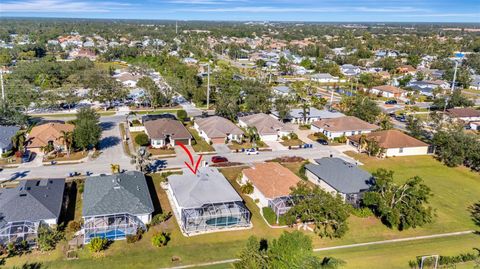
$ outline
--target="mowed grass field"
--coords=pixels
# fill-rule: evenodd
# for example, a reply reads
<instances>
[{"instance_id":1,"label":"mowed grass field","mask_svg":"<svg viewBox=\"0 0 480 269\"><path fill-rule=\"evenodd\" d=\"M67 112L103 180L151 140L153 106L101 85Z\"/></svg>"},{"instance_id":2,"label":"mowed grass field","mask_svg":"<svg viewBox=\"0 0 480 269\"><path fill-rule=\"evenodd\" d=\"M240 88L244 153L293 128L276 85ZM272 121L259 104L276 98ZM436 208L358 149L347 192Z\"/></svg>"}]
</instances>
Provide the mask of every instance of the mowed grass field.
<instances>
[{"instance_id":1,"label":"mowed grass field","mask_svg":"<svg viewBox=\"0 0 480 269\"><path fill-rule=\"evenodd\" d=\"M242 194L247 206L252 212L253 228L247 230L213 233L187 238L181 234L175 218L171 218L168 222L149 230L141 241L134 244L128 244L124 241L117 241L100 257L95 258L86 250L79 251L79 260L66 261L62 250L63 244L51 253L35 253L7 260L7 266L20 265L26 262L40 262L46 268L157 268L214 261L235 258L249 236L254 235L260 238L271 239L279 236L285 229L272 229L267 226L253 200ZM480 200L480 174L472 172L465 168L448 168L430 156L392 158L381 160L368 158L362 155L353 156L366 165L361 168L371 171L381 168L395 170L395 179L401 182L415 175L421 176L434 194L430 205L436 209L435 222L422 227L401 232L387 228L380 221L373 217L366 218L350 217L349 222L350 229L342 239L322 239L312 233L307 233L312 237L315 248L425 235L478 229L470 218L467 208L475 201ZM388 244L331 251L317 252L321 256L334 256L345 260L348 268L408 268L408 261L419 255L431 254L452 255L471 250L475 246L480 248L480 236L468 235ZM153 234L159 230L170 232L172 239L166 247L156 248L151 245L150 240ZM160 177L154 177L156 194L163 211L171 211L165 192L159 187ZM222 169L224 174L238 191L239 187L235 180L241 171L241 167ZM171 262L173 255L181 258L181 262ZM230 268L230 265L218 265L211 268Z\"/></svg>"}]
</instances>

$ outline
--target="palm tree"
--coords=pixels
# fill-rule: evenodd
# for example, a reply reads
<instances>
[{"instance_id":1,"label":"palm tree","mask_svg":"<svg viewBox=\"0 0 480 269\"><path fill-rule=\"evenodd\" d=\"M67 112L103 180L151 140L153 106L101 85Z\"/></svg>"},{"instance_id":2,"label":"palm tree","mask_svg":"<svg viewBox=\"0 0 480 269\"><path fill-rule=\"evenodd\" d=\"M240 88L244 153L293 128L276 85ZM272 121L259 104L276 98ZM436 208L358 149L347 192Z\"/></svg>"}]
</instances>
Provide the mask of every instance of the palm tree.
<instances>
[{"instance_id":1,"label":"palm tree","mask_svg":"<svg viewBox=\"0 0 480 269\"><path fill-rule=\"evenodd\" d=\"M67 156L70 157L71 146L73 143L73 132L67 131L61 131L61 135L60 139L62 139L66 147L67 152Z\"/></svg>"},{"instance_id":2,"label":"palm tree","mask_svg":"<svg viewBox=\"0 0 480 269\"><path fill-rule=\"evenodd\" d=\"M310 107L309 103L308 103L303 99L301 106L302 110L303 122L303 124L307 124L307 115L311 114L310 113Z\"/></svg>"},{"instance_id":3,"label":"palm tree","mask_svg":"<svg viewBox=\"0 0 480 269\"><path fill-rule=\"evenodd\" d=\"M12 137L12 144L15 149L15 150L19 151L23 151L24 146L26 139L25 133L24 131L20 131L16 133L15 136Z\"/></svg>"},{"instance_id":4,"label":"palm tree","mask_svg":"<svg viewBox=\"0 0 480 269\"><path fill-rule=\"evenodd\" d=\"M256 127L249 127L245 130L247 131L247 135L249 139L253 146L256 146L256 141L260 140L259 139L259 135L257 130Z\"/></svg>"},{"instance_id":5,"label":"palm tree","mask_svg":"<svg viewBox=\"0 0 480 269\"><path fill-rule=\"evenodd\" d=\"M115 174L120 173L120 165L118 164L111 164L111 168L112 174Z\"/></svg>"}]
</instances>

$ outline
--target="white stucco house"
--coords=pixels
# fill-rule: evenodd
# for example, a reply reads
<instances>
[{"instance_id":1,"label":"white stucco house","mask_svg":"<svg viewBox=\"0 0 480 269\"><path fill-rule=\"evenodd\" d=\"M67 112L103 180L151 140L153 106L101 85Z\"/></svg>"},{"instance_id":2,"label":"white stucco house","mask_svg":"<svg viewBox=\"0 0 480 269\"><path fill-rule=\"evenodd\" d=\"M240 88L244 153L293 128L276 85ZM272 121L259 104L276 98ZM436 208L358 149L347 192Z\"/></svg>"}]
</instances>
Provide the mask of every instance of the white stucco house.
<instances>
[{"instance_id":1,"label":"white stucco house","mask_svg":"<svg viewBox=\"0 0 480 269\"><path fill-rule=\"evenodd\" d=\"M346 116L344 117L335 118L329 119L325 119L318 121L313 122L311 126L311 131L322 133L330 139L333 139L344 136L350 136L360 134L364 134L369 133L380 128L379 126L369 123L355 117L351 116Z\"/></svg>"},{"instance_id":2,"label":"white stucco house","mask_svg":"<svg viewBox=\"0 0 480 269\"><path fill-rule=\"evenodd\" d=\"M255 128L259 136L261 141L276 141L280 140L283 136L287 136L294 131L293 126L283 123L268 115L263 113L259 113L246 116L239 117L238 121L238 125L243 128Z\"/></svg>"}]
</instances>

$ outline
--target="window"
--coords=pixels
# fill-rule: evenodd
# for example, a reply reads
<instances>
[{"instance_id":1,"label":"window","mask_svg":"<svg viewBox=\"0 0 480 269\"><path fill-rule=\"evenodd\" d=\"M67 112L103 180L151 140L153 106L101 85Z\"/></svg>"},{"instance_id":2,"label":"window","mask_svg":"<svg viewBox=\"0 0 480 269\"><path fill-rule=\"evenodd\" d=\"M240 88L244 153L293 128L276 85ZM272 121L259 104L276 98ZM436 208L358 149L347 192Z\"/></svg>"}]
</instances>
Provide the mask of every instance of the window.
<instances>
[{"instance_id":1,"label":"window","mask_svg":"<svg viewBox=\"0 0 480 269\"><path fill-rule=\"evenodd\" d=\"M403 153L404 148L403 150L403 148L399 148L399 153Z\"/></svg>"}]
</instances>

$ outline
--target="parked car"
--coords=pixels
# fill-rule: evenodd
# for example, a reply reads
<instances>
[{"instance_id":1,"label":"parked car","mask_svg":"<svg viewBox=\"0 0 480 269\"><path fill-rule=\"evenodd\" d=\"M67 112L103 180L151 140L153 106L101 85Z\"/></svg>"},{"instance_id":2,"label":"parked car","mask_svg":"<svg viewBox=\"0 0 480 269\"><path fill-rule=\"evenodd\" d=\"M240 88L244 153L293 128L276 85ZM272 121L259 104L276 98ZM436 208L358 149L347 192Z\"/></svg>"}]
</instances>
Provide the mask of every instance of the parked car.
<instances>
[{"instance_id":1,"label":"parked car","mask_svg":"<svg viewBox=\"0 0 480 269\"><path fill-rule=\"evenodd\" d=\"M221 163L228 162L228 159L224 157L218 156L213 156L211 159L212 162L215 163Z\"/></svg>"},{"instance_id":2,"label":"parked car","mask_svg":"<svg viewBox=\"0 0 480 269\"><path fill-rule=\"evenodd\" d=\"M397 101L395 100L388 100L384 102L386 103L385 104L393 105L397 104Z\"/></svg>"},{"instance_id":3,"label":"parked car","mask_svg":"<svg viewBox=\"0 0 480 269\"><path fill-rule=\"evenodd\" d=\"M246 151L244 152L248 155L255 155L259 154L257 150L253 148L251 149L244 150Z\"/></svg>"},{"instance_id":4,"label":"parked car","mask_svg":"<svg viewBox=\"0 0 480 269\"><path fill-rule=\"evenodd\" d=\"M317 142L321 144L322 145L328 145L328 141L324 139L317 139Z\"/></svg>"},{"instance_id":5,"label":"parked car","mask_svg":"<svg viewBox=\"0 0 480 269\"><path fill-rule=\"evenodd\" d=\"M400 116L396 116L395 119L398 121L402 122L406 122L406 118L405 115L398 115Z\"/></svg>"}]
</instances>

